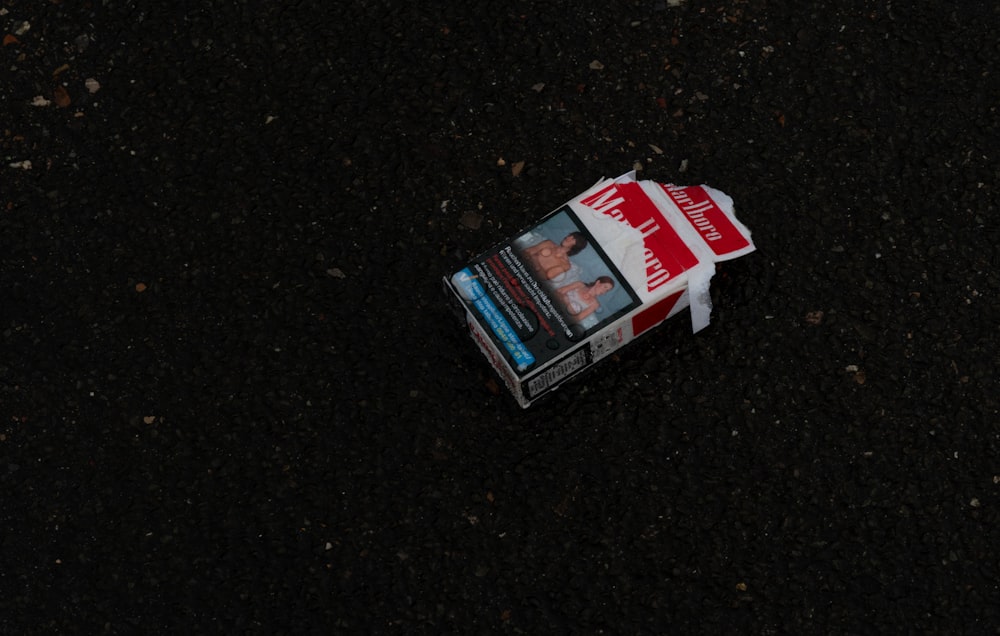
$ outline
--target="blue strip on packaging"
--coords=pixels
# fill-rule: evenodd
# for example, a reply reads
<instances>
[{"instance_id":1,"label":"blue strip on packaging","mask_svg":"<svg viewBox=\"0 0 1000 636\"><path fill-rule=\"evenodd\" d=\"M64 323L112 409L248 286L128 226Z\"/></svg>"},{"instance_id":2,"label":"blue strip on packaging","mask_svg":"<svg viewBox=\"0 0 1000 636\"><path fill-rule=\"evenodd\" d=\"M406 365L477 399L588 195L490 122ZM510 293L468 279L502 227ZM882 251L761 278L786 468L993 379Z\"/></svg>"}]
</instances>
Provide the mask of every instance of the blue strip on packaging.
<instances>
[{"instance_id":1,"label":"blue strip on packaging","mask_svg":"<svg viewBox=\"0 0 1000 636\"><path fill-rule=\"evenodd\" d=\"M522 371L535 362L535 358L529 350L517 336L514 330L489 297L482 286L469 268L465 268L453 277L453 281L458 285L462 294L467 298L472 301L477 309L487 322L490 328L514 359L518 370Z\"/></svg>"}]
</instances>

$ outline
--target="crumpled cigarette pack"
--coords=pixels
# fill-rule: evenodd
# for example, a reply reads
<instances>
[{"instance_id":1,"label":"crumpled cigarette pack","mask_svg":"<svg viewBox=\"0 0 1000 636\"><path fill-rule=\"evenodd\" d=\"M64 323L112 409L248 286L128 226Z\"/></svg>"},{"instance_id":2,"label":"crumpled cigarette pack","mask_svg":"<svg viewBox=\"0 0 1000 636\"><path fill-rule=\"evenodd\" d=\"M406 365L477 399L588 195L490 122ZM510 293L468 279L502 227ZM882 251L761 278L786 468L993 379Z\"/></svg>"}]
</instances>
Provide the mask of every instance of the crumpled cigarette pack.
<instances>
[{"instance_id":1,"label":"crumpled cigarette pack","mask_svg":"<svg viewBox=\"0 0 1000 636\"><path fill-rule=\"evenodd\" d=\"M542 218L536 225L482 253L461 270L444 278L445 287L462 313L471 336L520 405L526 408L539 398L688 306L694 333L709 325L711 309L709 287L716 263L745 255L755 249L748 229L736 218L732 198L708 186L681 186L636 180L634 171L615 179L604 179Z\"/></svg>"}]
</instances>

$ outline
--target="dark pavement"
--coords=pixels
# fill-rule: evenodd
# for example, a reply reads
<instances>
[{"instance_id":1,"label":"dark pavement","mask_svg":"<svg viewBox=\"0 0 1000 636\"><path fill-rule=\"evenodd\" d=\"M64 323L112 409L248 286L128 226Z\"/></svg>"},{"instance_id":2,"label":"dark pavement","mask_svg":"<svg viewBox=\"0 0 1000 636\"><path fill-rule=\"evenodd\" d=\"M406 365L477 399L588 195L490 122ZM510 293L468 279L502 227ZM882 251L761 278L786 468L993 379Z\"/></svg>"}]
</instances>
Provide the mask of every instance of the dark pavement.
<instances>
[{"instance_id":1,"label":"dark pavement","mask_svg":"<svg viewBox=\"0 0 1000 636\"><path fill-rule=\"evenodd\" d=\"M1000 8L988 2L693 0L688 1L451 3L21 2L1 2L0 151L0 633L67 633L1000 634L1000 381L998 178L1000 174ZM504 391L448 306L439 279L600 179L635 168L641 179L713 186L731 195L759 250L718 269L711 326L695 336L685 313L525 412Z\"/></svg>"}]
</instances>

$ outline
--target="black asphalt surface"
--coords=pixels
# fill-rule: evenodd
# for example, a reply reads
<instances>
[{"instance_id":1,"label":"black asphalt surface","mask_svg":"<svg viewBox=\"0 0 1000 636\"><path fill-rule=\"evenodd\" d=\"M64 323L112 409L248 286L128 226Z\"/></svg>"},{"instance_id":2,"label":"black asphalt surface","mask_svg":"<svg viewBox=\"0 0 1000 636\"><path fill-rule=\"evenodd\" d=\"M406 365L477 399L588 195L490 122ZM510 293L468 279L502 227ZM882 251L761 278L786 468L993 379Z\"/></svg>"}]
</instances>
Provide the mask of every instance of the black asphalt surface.
<instances>
[{"instance_id":1,"label":"black asphalt surface","mask_svg":"<svg viewBox=\"0 0 1000 636\"><path fill-rule=\"evenodd\" d=\"M1000 9L988 2L693 0L600 2L97 2L0 2L0 155L0 632L7 634L97 633L932 634L1000 634L1000 421L997 185L1000 174ZM695 336L685 313L525 412L506 394L446 303L440 278L599 180L638 167L640 179L713 186L731 195L759 250L721 267L713 282L713 324Z\"/></svg>"}]
</instances>

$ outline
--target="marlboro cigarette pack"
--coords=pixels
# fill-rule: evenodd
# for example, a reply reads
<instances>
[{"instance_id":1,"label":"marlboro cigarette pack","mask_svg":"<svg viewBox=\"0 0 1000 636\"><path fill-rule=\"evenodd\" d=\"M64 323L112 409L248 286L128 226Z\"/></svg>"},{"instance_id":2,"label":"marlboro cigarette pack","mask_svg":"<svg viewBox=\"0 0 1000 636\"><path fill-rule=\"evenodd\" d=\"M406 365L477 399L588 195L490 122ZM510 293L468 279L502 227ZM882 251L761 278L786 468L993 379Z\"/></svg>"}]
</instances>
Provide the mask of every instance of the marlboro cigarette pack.
<instances>
[{"instance_id":1,"label":"marlboro cigarette pack","mask_svg":"<svg viewBox=\"0 0 1000 636\"><path fill-rule=\"evenodd\" d=\"M731 198L707 186L686 187L636 180L633 172L616 179L605 179L548 214L533 227L481 254L464 268L443 280L446 288L461 310L472 337L521 406L526 407L559 385L689 306L693 331L699 331L709 324L711 307L709 284L716 264L754 251L749 230L736 219Z\"/></svg>"}]
</instances>

